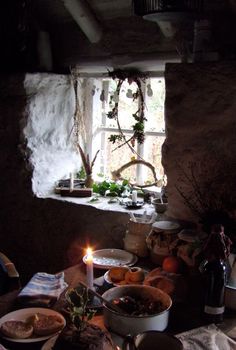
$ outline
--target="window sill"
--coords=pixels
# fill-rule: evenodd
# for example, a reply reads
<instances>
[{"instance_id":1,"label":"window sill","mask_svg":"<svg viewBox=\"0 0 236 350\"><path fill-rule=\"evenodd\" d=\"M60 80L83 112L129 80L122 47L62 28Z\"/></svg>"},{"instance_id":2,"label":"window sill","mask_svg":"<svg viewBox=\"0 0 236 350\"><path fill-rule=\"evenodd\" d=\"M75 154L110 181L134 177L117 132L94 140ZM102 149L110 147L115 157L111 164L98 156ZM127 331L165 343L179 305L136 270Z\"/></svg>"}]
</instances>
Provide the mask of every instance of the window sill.
<instances>
[{"instance_id":1,"label":"window sill","mask_svg":"<svg viewBox=\"0 0 236 350\"><path fill-rule=\"evenodd\" d=\"M100 210L117 212L129 214L130 212L141 215L146 211L147 215L151 215L155 210L153 206L153 205L146 203L139 209L127 209L123 206L116 202L117 203L108 203L109 199L108 198L100 197L98 201L94 202L90 202L90 197L81 198L75 197L63 197L57 194L52 194L47 197L47 198L51 198L57 200L68 202L75 204L89 206Z\"/></svg>"}]
</instances>

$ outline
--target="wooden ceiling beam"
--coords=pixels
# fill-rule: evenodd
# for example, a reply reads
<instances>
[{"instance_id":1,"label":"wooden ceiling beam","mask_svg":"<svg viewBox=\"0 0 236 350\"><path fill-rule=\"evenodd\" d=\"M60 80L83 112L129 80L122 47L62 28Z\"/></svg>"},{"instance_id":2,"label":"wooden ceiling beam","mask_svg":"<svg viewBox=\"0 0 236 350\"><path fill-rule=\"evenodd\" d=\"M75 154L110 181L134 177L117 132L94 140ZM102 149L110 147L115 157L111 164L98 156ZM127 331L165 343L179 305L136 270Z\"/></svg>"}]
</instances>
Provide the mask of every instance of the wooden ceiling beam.
<instances>
[{"instance_id":1,"label":"wooden ceiling beam","mask_svg":"<svg viewBox=\"0 0 236 350\"><path fill-rule=\"evenodd\" d=\"M67 9L75 21L76 22L87 37L91 43L95 43L99 42L102 36L102 32L103 32L101 24L99 23L94 14L93 14L86 1L82 0L62 0L66 9Z\"/></svg>"}]
</instances>

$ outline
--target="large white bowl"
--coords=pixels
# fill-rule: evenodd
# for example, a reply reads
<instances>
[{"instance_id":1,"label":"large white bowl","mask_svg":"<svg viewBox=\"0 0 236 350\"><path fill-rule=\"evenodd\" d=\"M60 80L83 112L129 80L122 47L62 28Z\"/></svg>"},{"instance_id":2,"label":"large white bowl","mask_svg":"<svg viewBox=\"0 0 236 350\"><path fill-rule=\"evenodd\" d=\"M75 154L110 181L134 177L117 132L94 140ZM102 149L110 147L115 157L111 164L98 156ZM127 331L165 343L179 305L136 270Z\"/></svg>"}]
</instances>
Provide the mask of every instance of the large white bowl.
<instances>
[{"instance_id":1,"label":"large white bowl","mask_svg":"<svg viewBox=\"0 0 236 350\"><path fill-rule=\"evenodd\" d=\"M159 289L150 286L136 285L127 285L125 286L118 286L108 290L103 294L103 298L107 300L111 301L116 298L129 295L134 297L137 296L141 296L145 299L149 299L155 301L161 301L164 306L164 311L159 313L145 316L135 316L119 313L109 308L108 306L104 305L103 311L104 317L104 323L107 328L116 333L122 335L136 335L142 332L154 330L163 331L165 330L168 324L169 316L169 311L172 305L172 301L169 295Z\"/></svg>"}]
</instances>

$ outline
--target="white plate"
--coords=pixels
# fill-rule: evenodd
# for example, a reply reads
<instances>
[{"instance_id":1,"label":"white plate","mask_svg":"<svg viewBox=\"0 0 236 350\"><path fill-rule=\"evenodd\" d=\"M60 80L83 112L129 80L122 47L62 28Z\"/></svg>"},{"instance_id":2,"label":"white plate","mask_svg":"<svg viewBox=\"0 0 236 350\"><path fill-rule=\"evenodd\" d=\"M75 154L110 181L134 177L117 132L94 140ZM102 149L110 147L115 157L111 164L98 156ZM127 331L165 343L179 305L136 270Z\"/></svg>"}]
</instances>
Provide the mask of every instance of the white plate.
<instances>
[{"instance_id":1,"label":"white plate","mask_svg":"<svg viewBox=\"0 0 236 350\"><path fill-rule=\"evenodd\" d=\"M58 336L55 336L51 338L46 341L42 347L41 350L52 350Z\"/></svg>"},{"instance_id":2,"label":"white plate","mask_svg":"<svg viewBox=\"0 0 236 350\"><path fill-rule=\"evenodd\" d=\"M135 283L135 282L123 284L124 283L114 283L109 276L109 271L107 271L104 275L104 279L106 282L115 286L126 285L131 284L143 284L143 282L137 282ZM147 273L147 271L144 271L145 276ZM122 280L121 282L123 282Z\"/></svg>"},{"instance_id":3,"label":"white plate","mask_svg":"<svg viewBox=\"0 0 236 350\"><path fill-rule=\"evenodd\" d=\"M59 313L51 309L43 308L27 308L23 309L17 310L7 314L0 319L0 327L4 322L12 320L19 321L26 321L27 319L28 318L36 313L41 313L47 315L55 315L59 317L63 320L64 325L63 328L65 326L66 322L63 316ZM57 332L44 336L32 336L29 338L22 339L18 339L6 337L2 335L2 338L12 342L25 343L37 342L45 340L52 337L57 334L59 333Z\"/></svg>"},{"instance_id":4,"label":"white plate","mask_svg":"<svg viewBox=\"0 0 236 350\"><path fill-rule=\"evenodd\" d=\"M7 350L4 346L0 344L0 350Z\"/></svg>"},{"instance_id":5,"label":"white plate","mask_svg":"<svg viewBox=\"0 0 236 350\"><path fill-rule=\"evenodd\" d=\"M98 250L93 252L93 261L94 267L104 269L109 269L115 266L123 266L125 265L130 266L134 265L137 261L137 256L131 253L124 250L118 249L101 249L103 250ZM83 261L86 265L86 260L87 256L85 255L83 258Z\"/></svg>"},{"instance_id":6,"label":"white plate","mask_svg":"<svg viewBox=\"0 0 236 350\"><path fill-rule=\"evenodd\" d=\"M106 282L115 286L119 286L119 283L114 283L111 279L109 275L109 269L104 275L104 279Z\"/></svg>"}]
</instances>

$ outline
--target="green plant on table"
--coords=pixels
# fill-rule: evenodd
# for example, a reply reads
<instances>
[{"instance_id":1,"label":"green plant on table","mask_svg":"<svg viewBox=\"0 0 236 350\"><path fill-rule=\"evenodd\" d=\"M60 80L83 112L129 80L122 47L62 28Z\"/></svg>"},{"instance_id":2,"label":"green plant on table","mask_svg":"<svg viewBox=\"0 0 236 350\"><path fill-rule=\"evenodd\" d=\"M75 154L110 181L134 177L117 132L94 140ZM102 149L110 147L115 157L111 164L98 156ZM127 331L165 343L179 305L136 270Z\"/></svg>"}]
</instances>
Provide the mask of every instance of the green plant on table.
<instances>
[{"instance_id":1,"label":"green plant on table","mask_svg":"<svg viewBox=\"0 0 236 350\"><path fill-rule=\"evenodd\" d=\"M82 286L74 289L70 289L66 294L66 298L68 305L70 316L71 321L80 333L83 329L84 329L88 321L92 319L96 312L97 311L89 308L88 307L89 298L88 289Z\"/></svg>"}]
</instances>

